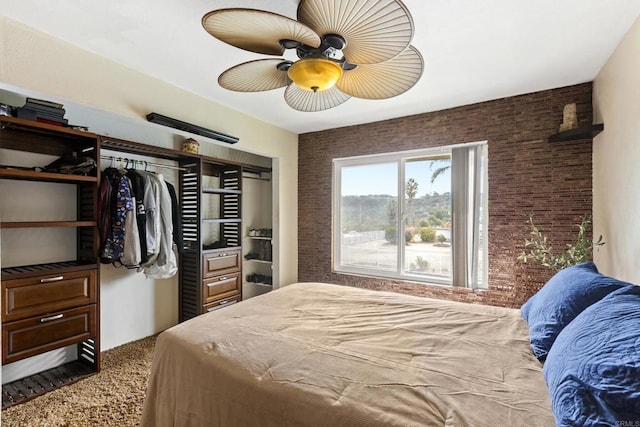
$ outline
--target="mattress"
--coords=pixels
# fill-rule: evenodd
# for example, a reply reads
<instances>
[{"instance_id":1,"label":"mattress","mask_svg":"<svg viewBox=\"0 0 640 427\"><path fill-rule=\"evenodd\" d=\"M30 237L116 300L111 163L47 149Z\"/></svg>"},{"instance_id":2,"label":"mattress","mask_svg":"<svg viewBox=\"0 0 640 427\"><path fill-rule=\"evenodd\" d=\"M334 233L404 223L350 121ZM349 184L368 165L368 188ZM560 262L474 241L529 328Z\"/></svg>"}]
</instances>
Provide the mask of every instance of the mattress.
<instances>
[{"instance_id":1,"label":"mattress","mask_svg":"<svg viewBox=\"0 0 640 427\"><path fill-rule=\"evenodd\" d=\"M540 362L533 356L528 339L528 329L518 310L438 300L322 283L297 283L214 312L202 315L164 331L158 336L141 422L142 426L278 426L554 426L554 420Z\"/></svg>"}]
</instances>

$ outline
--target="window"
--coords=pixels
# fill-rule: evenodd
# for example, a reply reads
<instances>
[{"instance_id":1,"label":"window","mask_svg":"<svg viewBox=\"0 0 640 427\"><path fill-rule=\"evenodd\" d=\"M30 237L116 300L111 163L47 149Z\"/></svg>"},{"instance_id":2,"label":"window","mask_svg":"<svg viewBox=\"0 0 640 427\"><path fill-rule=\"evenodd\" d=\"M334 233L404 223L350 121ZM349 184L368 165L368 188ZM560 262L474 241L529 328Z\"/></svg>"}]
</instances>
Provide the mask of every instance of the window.
<instances>
[{"instance_id":1,"label":"window","mask_svg":"<svg viewBox=\"0 0 640 427\"><path fill-rule=\"evenodd\" d=\"M441 147L423 150L334 159L333 201L334 231L333 243L335 272L475 288L486 288L487 280L486 197L487 191L486 142Z\"/></svg>"}]
</instances>

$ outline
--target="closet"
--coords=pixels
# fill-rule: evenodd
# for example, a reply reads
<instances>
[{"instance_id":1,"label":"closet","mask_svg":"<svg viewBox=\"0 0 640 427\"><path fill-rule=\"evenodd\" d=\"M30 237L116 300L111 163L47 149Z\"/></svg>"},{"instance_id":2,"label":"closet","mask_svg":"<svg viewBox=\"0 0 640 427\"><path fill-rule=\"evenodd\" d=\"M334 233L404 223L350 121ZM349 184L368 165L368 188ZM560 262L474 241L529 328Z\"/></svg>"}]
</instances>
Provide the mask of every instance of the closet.
<instances>
[{"instance_id":1,"label":"closet","mask_svg":"<svg viewBox=\"0 0 640 427\"><path fill-rule=\"evenodd\" d=\"M106 137L101 137L101 148L132 154L144 155L176 161L179 169L179 200L183 246L179 259L179 321L184 321L201 314L229 306L243 300L243 283L246 279L243 275L243 229L247 236L250 230L242 222L243 174L246 169L259 174L270 174L269 169L245 165L241 163ZM267 209L271 210L270 199Z\"/></svg>"},{"instance_id":2,"label":"closet","mask_svg":"<svg viewBox=\"0 0 640 427\"><path fill-rule=\"evenodd\" d=\"M34 246L26 249L22 245L2 245L2 364L8 364L56 349L77 347L77 360L3 385L3 405L34 397L35 387L44 392L100 371L100 218L98 214L99 188L102 178L101 159L108 151L148 158L169 160L178 171L176 184L182 240L177 256L178 274L178 320L183 321L206 312L223 308L243 300L243 264L248 261L245 255L255 250L251 242L260 240L249 237L255 227L271 229L271 193L269 180L262 180L261 189L250 191L250 209L267 209L269 213L266 220L256 220L256 215L248 215L249 223L243 224L243 176L270 176L270 168L262 167L104 136L68 128L1 116L0 124L0 182L3 186L1 229L5 234L14 233L10 243L20 239L15 233L38 230L35 239L25 239ZM50 194L50 203L76 203L60 218L50 218L51 206L14 206L11 183L21 181L38 184L63 186L37 192ZM64 155L79 159L92 159L94 167L85 175L43 170L43 166ZM39 242L37 235L49 229L64 229L63 238ZM25 252L33 254L33 263L16 262L16 250L25 259ZM120 166L109 157L102 160L102 167ZM266 266L265 276L272 270L266 254L260 266ZM57 258L44 260L37 258L45 250ZM32 164L32 156L42 159L40 164ZM264 236L263 240L271 244L271 237ZM57 197L60 191L67 193L65 197ZM59 252L58 244L66 247ZM257 271L250 270L252 279ZM244 251L243 241L249 245Z\"/></svg>"}]
</instances>

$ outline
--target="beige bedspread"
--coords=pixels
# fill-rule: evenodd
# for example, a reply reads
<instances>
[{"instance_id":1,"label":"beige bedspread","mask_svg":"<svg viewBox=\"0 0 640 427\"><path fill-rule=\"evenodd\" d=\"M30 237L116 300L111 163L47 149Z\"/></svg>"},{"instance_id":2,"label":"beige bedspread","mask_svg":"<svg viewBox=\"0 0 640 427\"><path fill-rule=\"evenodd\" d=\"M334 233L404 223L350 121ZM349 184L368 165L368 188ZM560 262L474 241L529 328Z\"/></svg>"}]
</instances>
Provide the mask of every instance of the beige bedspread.
<instances>
[{"instance_id":1,"label":"beige bedspread","mask_svg":"<svg viewBox=\"0 0 640 427\"><path fill-rule=\"evenodd\" d=\"M533 356L528 343L528 329L518 310L451 302L319 283L299 283L190 320L163 332L158 338L144 408L142 426L259 426L554 426L554 421L540 363Z\"/></svg>"}]
</instances>

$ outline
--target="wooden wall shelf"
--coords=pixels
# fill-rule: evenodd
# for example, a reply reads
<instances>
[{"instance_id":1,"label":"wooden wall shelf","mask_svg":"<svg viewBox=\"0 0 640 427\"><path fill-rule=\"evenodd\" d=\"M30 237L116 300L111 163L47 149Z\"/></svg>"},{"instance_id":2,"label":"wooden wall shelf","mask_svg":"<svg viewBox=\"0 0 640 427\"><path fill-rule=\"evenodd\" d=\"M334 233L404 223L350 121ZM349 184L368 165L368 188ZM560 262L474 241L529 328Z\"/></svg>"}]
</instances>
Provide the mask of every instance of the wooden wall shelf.
<instances>
[{"instance_id":1,"label":"wooden wall shelf","mask_svg":"<svg viewBox=\"0 0 640 427\"><path fill-rule=\"evenodd\" d=\"M8 179L25 180L50 182L67 183L80 183L85 182L96 183L98 182L98 178L94 176L88 176L65 174L58 173L40 172L28 170L8 169L0 169L0 178Z\"/></svg>"},{"instance_id":2,"label":"wooden wall shelf","mask_svg":"<svg viewBox=\"0 0 640 427\"><path fill-rule=\"evenodd\" d=\"M562 142L575 141L594 138L597 135L604 129L604 124L592 124L594 125L583 126L565 131L552 135L548 139L548 143Z\"/></svg>"},{"instance_id":3,"label":"wooden wall shelf","mask_svg":"<svg viewBox=\"0 0 640 427\"><path fill-rule=\"evenodd\" d=\"M42 228L49 227L53 228L60 227L96 227L98 222L92 221L31 221L27 222L0 222L0 228Z\"/></svg>"}]
</instances>

